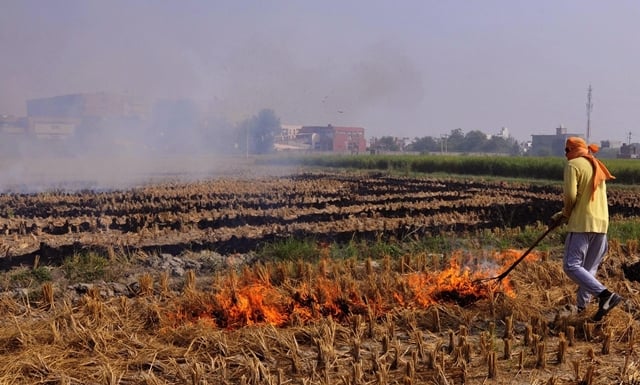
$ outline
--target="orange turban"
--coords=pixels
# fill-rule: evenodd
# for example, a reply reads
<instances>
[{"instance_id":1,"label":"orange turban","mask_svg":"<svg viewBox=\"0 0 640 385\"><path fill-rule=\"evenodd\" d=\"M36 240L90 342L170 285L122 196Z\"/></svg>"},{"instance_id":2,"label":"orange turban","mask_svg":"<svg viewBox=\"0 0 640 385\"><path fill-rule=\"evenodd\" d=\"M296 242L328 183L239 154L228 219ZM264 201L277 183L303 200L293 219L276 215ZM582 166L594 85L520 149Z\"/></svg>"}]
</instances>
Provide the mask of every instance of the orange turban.
<instances>
[{"instance_id":1,"label":"orange turban","mask_svg":"<svg viewBox=\"0 0 640 385\"><path fill-rule=\"evenodd\" d=\"M565 150L567 159L570 160L579 157L584 157L589 160L592 165L594 170L593 183L593 187L591 199L593 200L596 189L602 181L614 179L615 178L601 161L596 158L593 154L599 151L599 147L595 144L590 144L588 147L586 143L581 137L569 137L566 141L566 146Z\"/></svg>"}]
</instances>

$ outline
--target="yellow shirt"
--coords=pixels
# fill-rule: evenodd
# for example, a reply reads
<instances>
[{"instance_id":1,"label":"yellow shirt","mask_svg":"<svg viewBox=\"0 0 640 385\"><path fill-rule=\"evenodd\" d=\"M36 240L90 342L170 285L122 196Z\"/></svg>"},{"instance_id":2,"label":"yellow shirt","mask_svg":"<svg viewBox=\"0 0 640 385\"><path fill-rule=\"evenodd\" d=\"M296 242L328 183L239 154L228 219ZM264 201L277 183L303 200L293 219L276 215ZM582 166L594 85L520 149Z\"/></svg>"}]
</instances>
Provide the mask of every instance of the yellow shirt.
<instances>
[{"instance_id":1,"label":"yellow shirt","mask_svg":"<svg viewBox=\"0 0 640 385\"><path fill-rule=\"evenodd\" d=\"M606 189L606 185L604 181L597 187L593 201L591 200L592 188L593 166L585 157L578 157L568 161L564 169L564 202L563 213L565 217L569 218L567 227L567 231L572 232L584 232L607 233L609 220Z\"/></svg>"}]
</instances>

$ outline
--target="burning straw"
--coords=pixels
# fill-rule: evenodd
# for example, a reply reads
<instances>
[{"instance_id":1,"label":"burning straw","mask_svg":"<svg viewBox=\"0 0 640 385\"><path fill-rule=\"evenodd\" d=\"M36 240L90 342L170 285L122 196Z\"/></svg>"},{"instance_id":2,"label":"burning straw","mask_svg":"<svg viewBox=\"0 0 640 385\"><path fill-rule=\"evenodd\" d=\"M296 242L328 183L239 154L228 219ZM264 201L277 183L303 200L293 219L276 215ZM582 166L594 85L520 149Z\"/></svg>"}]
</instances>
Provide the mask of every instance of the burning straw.
<instances>
[{"instance_id":1,"label":"burning straw","mask_svg":"<svg viewBox=\"0 0 640 385\"><path fill-rule=\"evenodd\" d=\"M316 272L311 265L294 266L287 262L259 265L251 269L243 269L240 275L232 274L219 277L211 291L197 291L191 288L176 303L176 308L166 313L168 326L175 327L185 323L204 322L219 328L229 329L262 324L281 326L299 325L309 321L330 316L341 322L356 314L378 317L398 308L411 308L426 309L433 305L441 303L452 303L464 307L485 299L494 299L496 289L512 298L514 294L507 279L499 289L477 283L476 279L488 276L492 272L475 270L461 266L456 258L452 258L448 267L438 271L414 270L410 259L403 257L401 265L403 273L399 273L390 267L390 261L374 268L371 261L359 265L323 259ZM503 255L502 260L509 259Z\"/></svg>"}]
</instances>

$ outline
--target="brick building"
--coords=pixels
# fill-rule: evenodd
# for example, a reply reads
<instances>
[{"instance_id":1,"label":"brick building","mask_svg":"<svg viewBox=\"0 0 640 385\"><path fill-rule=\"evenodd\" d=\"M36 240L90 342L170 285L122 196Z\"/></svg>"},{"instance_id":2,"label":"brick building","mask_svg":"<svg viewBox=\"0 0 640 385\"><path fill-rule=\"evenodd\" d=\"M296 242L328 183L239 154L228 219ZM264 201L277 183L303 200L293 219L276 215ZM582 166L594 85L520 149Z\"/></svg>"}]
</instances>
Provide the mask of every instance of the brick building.
<instances>
[{"instance_id":1,"label":"brick building","mask_svg":"<svg viewBox=\"0 0 640 385\"><path fill-rule=\"evenodd\" d=\"M347 127L328 125L326 126L304 126L299 129L297 134L299 138L307 138L311 146L311 150L316 151L321 151L353 154L366 153L366 147L365 130L361 127Z\"/></svg>"}]
</instances>

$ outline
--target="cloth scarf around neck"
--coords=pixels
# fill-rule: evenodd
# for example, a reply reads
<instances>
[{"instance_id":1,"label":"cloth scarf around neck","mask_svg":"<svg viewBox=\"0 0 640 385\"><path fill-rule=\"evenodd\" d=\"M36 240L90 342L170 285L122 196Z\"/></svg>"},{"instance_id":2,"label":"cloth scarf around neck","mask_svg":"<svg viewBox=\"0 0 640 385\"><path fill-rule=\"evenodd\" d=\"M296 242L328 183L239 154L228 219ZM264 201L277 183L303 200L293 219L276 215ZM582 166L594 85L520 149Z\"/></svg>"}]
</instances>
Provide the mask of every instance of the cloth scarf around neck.
<instances>
[{"instance_id":1,"label":"cloth scarf around neck","mask_svg":"<svg viewBox=\"0 0 640 385\"><path fill-rule=\"evenodd\" d=\"M588 147L586 143L582 138L576 137L567 138L565 152L568 160L574 159L578 157L585 157L592 165L594 173L592 180L593 185L591 199L592 201L594 198L596 189L600 186L601 182L608 180L615 179L615 178L603 163L593 155L595 153L599 151L599 147L595 144L590 144Z\"/></svg>"}]
</instances>

